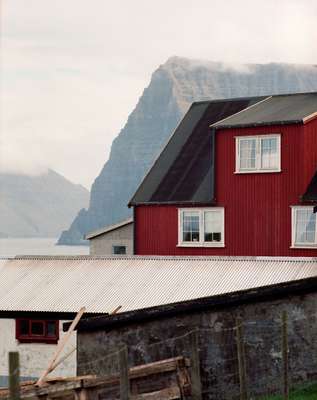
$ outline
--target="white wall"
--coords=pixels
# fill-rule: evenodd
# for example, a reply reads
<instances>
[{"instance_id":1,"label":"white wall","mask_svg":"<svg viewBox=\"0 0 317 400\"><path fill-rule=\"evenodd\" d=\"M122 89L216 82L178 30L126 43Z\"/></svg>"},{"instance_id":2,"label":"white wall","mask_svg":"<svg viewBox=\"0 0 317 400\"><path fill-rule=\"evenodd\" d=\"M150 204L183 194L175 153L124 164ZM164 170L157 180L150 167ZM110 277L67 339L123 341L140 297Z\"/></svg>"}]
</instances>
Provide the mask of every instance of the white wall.
<instances>
[{"instance_id":1,"label":"white wall","mask_svg":"<svg viewBox=\"0 0 317 400\"><path fill-rule=\"evenodd\" d=\"M126 246L126 255L133 255L133 223L126 225L109 232L100 235L90 239L90 255L112 255L113 246Z\"/></svg>"},{"instance_id":2,"label":"white wall","mask_svg":"<svg viewBox=\"0 0 317 400\"><path fill-rule=\"evenodd\" d=\"M38 377L46 368L56 348L57 344L27 343L19 343L15 338L15 319L0 319L0 380L3 384L4 378L2 377L8 376L8 351L18 351L20 355L20 377ZM48 376L76 376L76 351L69 357ZM76 347L76 332L74 332L65 346L61 356L68 353L72 348ZM60 333L60 341L65 333L62 330L62 325L64 321L59 321Z\"/></svg>"}]
</instances>

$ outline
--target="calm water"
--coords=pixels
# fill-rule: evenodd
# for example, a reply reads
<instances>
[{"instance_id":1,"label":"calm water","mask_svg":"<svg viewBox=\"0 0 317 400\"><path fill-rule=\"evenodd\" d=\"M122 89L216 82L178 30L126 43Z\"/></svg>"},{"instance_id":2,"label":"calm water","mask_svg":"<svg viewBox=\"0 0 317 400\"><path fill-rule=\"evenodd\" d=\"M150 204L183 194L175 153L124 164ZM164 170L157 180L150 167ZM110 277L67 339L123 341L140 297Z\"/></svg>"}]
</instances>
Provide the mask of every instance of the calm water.
<instances>
[{"instance_id":1,"label":"calm water","mask_svg":"<svg viewBox=\"0 0 317 400\"><path fill-rule=\"evenodd\" d=\"M57 238L37 238L25 239L20 239L0 239L0 257L6 257L20 255L85 255L89 254L89 246L56 246Z\"/></svg>"}]
</instances>

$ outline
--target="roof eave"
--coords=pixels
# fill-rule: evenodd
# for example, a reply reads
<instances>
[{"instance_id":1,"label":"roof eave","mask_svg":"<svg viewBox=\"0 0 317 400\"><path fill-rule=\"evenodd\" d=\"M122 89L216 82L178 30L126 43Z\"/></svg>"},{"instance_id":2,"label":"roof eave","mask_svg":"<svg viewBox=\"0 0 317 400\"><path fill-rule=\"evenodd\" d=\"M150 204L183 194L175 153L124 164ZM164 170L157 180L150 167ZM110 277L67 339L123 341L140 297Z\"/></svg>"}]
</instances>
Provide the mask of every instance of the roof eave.
<instances>
[{"instance_id":1,"label":"roof eave","mask_svg":"<svg viewBox=\"0 0 317 400\"><path fill-rule=\"evenodd\" d=\"M86 240L90 240L91 239L113 231L122 227L130 224L133 223L133 218L128 218L130 219L125 220L113 225L108 225L108 227L102 228L98 230L92 231L86 234L84 237Z\"/></svg>"},{"instance_id":2,"label":"roof eave","mask_svg":"<svg viewBox=\"0 0 317 400\"><path fill-rule=\"evenodd\" d=\"M136 202L130 203L130 206L149 206L153 205L157 206L161 205L182 206L209 206L217 204L215 199L212 200L203 202L195 201L158 201L140 202Z\"/></svg>"},{"instance_id":3,"label":"roof eave","mask_svg":"<svg viewBox=\"0 0 317 400\"><path fill-rule=\"evenodd\" d=\"M317 291L317 277L313 277L304 279L265 286L208 297L191 300L132 311L125 312L114 315L104 316L80 321L76 329L80 332L93 331L107 328L108 329L132 323L143 322L159 318L170 317L184 313L201 311L212 308L217 309L222 308L228 308L242 304L258 302L269 301L291 295L300 295ZM66 323L62 326L64 331L68 329L70 323Z\"/></svg>"},{"instance_id":4,"label":"roof eave","mask_svg":"<svg viewBox=\"0 0 317 400\"><path fill-rule=\"evenodd\" d=\"M226 129L233 129L233 128L237 129L242 128L246 128L262 126L284 125L304 124L304 122L301 118L300 120L277 121L263 122L250 123L242 124L222 125L211 125L215 130Z\"/></svg>"}]
</instances>

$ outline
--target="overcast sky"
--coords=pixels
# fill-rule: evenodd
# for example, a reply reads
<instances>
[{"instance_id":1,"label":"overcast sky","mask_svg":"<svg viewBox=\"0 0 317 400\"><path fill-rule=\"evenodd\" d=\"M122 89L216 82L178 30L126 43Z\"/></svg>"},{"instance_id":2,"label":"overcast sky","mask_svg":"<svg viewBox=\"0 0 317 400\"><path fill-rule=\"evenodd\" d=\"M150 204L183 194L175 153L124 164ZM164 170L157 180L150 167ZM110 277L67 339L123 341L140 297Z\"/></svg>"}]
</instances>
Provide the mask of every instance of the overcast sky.
<instances>
[{"instance_id":1,"label":"overcast sky","mask_svg":"<svg viewBox=\"0 0 317 400\"><path fill-rule=\"evenodd\" d=\"M39 172L49 167L56 170L75 183L83 183L88 189L108 157L112 140L120 131L149 81L153 71L172 55L234 63L256 63L279 62L317 64L317 0L226 0L221 2L213 0L115 0L1 0L1 168L7 171Z\"/></svg>"}]
</instances>

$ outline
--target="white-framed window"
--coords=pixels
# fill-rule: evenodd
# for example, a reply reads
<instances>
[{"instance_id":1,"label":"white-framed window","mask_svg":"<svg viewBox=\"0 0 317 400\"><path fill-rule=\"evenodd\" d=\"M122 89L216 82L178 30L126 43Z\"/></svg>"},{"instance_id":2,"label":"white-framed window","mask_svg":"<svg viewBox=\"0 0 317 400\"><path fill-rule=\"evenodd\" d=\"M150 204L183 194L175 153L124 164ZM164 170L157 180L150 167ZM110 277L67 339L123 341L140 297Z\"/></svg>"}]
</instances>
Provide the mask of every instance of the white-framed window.
<instances>
[{"instance_id":1,"label":"white-framed window","mask_svg":"<svg viewBox=\"0 0 317 400\"><path fill-rule=\"evenodd\" d=\"M279 172L281 169L281 159L280 134L269 134L271 135L251 136L242 136L236 137L236 173L272 172Z\"/></svg>"},{"instance_id":2,"label":"white-framed window","mask_svg":"<svg viewBox=\"0 0 317 400\"><path fill-rule=\"evenodd\" d=\"M178 210L178 221L179 225L178 236L178 246L193 247L224 247L224 208L218 207L212 208L204 208L200 209L194 208L184 208Z\"/></svg>"},{"instance_id":3,"label":"white-framed window","mask_svg":"<svg viewBox=\"0 0 317 400\"><path fill-rule=\"evenodd\" d=\"M313 207L309 206L292 206L292 247L307 248L317 247L317 229L316 216L317 214L313 212Z\"/></svg>"}]
</instances>

